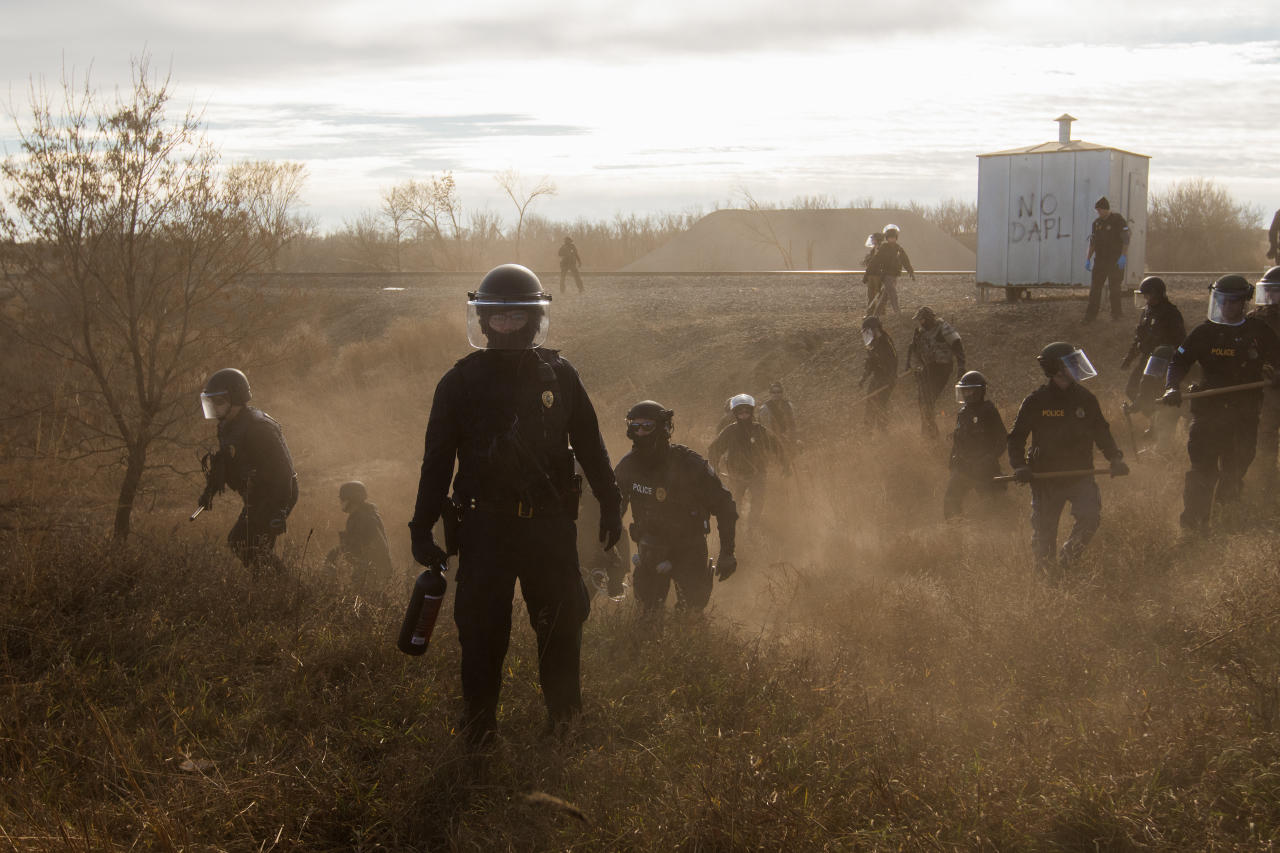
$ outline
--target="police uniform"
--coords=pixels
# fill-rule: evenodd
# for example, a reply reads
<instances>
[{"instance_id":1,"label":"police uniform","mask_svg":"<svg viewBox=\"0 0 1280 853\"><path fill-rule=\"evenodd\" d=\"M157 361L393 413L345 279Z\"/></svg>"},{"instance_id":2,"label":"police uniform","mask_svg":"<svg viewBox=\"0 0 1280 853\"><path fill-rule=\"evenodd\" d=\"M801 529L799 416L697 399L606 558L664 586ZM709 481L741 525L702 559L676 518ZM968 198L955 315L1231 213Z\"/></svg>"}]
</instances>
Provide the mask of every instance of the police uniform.
<instances>
[{"instance_id":1,"label":"police uniform","mask_svg":"<svg viewBox=\"0 0 1280 853\"><path fill-rule=\"evenodd\" d=\"M995 404L985 399L978 403L965 403L957 414L950 460L950 477L944 497L944 518L953 518L961 513L964 498L970 490L999 491L1003 486L992 479L1000 474L999 459L1007 446L1007 432Z\"/></svg>"},{"instance_id":2,"label":"police uniform","mask_svg":"<svg viewBox=\"0 0 1280 853\"><path fill-rule=\"evenodd\" d=\"M243 497L244 505L227 538L228 544L244 565L256 567L265 562L278 571L284 567L274 552L275 539L286 531L286 519L298 500L298 485L292 459L279 424L264 412L251 406L244 406L236 415L218 423L219 456L215 464L221 466L225 485Z\"/></svg>"},{"instance_id":3,"label":"police uniform","mask_svg":"<svg viewBox=\"0 0 1280 853\"><path fill-rule=\"evenodd\" d=\"M665 444L651 450L633 450L621 459L615 471L624 513L629 503L634 521L629 530L639 558L632 575L636 598L645 610L661 609L674 580L679 609L702 610L708 602L713 581L706 544L710 515L717 518L721 554L734 553L737 512L734 500L706 460L685 446Z\"/></svg>"},{"instance_id":4,"label":"police uniform","mask_svg":"<svg viewBox=\"0 0 1280 853\"><path fill-rule=\"evenodd\" d=\"M782 442L789 445L795 441L796 421L794 407L790 401L784 398L779 397L767 400L759 406L759 418L761 425L773 433Z\"/></svg>"},{"instance_id":5,"label":"police uniform","mask_svg":"<svg viewBox=\"0 0 1280 853\"><path fill-rule=\"evenodd\" d=\"M1275 493L1277 482L1277 461L1280 449L1280 390L1273 387L1265 387L1263 393L1259 416L1259 421L1256 445L1258 461L1263 487L1267 494ZM1250 312L1248 316L1264 323L1280 338L1280 305L1271 304L1259 307Z\"/></svg>"},{"instance_id":6,"label":"police uniform","mask_svg":"<svg viewBox=\"0 0 1280 853\"><path fill-rule=\"evenodd\" d=\"M574 475L575 454L603 511L617 514L619 495L593 406L575 369L555 351L544 349L483 349L463 358L439 380L431 407L416 505L411 528L416 538L430 540L429 531L445 510L447 489L453 476L454 503L461 511L454 616L462 649L462 684L468 735L478 740L496 727L496 714L511 626L512 602L517 579L537 641L540 680L551 724L564 721L580 711L580 652L582 625L588 615L589 599L578 569L575 521L580 483Z\"/></svg>"},{"instance_id":7,"label":"police uniform","mask_svg":"<svg viewBox=\"0 0 1280 853\"><path fill-rule=\"evenodd\" d=\"M1187 450L1191 467L1185 477L1183 513L1180 520L1183 528L1196 529L1207 526L1213 501L1229 502L1239 498L1246 472L1256 452L1259 417L1263 396L1261 390L1254 389L1192 399ZM1276 332L1261 319L1246 316L1238 326L1206 321L1194 327L1175 353L1168 372L1167 387L1175 388L1193 364L1199 363L1203 372L1197 391L1263 380L1263 365L1277 366L1280 347Z\"/></svg>"},{"instance_id":8,"label":"police uniform","mask_svg":"<svg viewBox=\"0 0 1280 853\"><path fill-rule=\"evenodd\" d=\"M565 292L566 276L572 274L580 293L584 292L583 281L579 271L581 260L576 246L570 238L566 238L558 252L560 263L560 281L561 293Z\"/></svg>"},{"instance_id":9,"label":"police uniform","mask_svg":"<svg viewBox=\"0 0 1280 853\"><path fill-rule=\"evenodd\" d=\"M913 278L915 273L905 249L896 241L885 239L875 251L874 264L880 277L881 302L876 312L877 316L883 313L886 301L893 309L895 314L900 313L899 300L896 283L904 268Z\"/></svg>"},{"instance_id":10,"label":"police uniform","mask_svg":"<svg viewBox=\"0 0 1280 853\"><path fill-rule=\"evenodd\" d=\"M758 522L764 505L768 469L772 461L784 459L782 448L774 436L762 425L753 421L734 421L721 432L709 447L708 455L716 469L721 469L721 461L725 462L722 471L729 477L734 502L740 506L749 492L751 505L748 521L754 528Z\"/></svg>"},{"instance_id":11,"label":"police uniform","mask_svg":"<svg viewBox=\"0 0 1280 853\"><path fill-rule=\"evenodd\" d=\"M1091 284L1085 318L1086 322L1097 317L1100 306L1102 288L1109 284L1109 300L1112 319L1122 316L1121 295L1124 273L1118 266L1119 259L1125 253L1129 238L1130 229L1124 216L1115 212L1109 212L1096 218L1093 223L1090 240L1093 251L1093 263Z\"/></svg>"},{"instance_id":12,"label":"police uniform","mask_svg":"<svg viewBox=\"0 0 1280 853\"><path fill-rule=\"evenodd\" d=\"M1154 401L1162 389L1162 383L1143 383L1147 360L1155 349L1161 346L1177 347L1183 340L1186 334L1184 321L1180 310L1165 297L1145 306L1135 329L1128 357L1137 358L1126 385L1125 394L1139 412L1151 413Z\"/></svg>"},{"instance_id":13,"label":"police uniform","mask_svg":"<svg viewBox=\"0 0 1280 853\"><path fill-rule=\"evenodd\" d=\"M1095 396L1076 381L1062 389L1051 379L1024 399L1007 440L1009 460L1014 469L1028 467L1034 473L1092 469L1094 464L1094 445L1113 463L1123 458ZM1074 520L1072 531L1062 546L1060 556L1065 561L1073 560L1081 554L1100 524L1101 502L1099 490L1092 475L1057 479L1033 479L1030 484L1032 499L1032 546L1038 564L1044 566L1053 562L1061 513L1069 501ZM1031 442L1029 454L1024 452L1029 435Z\"/></svg>"},{"instance_id":14,"label":"police uniform","mask_svg":"<svg viewBox=\"0 0 1280 853\"><path fill-rule=\"evenodd\" d=\"M950 379L954 363L958 361L958 373L964 373L965 356L960 336L951 325L940 319L935 319L931 328L916 327L908 349L906 369L917 368L916 376L922 433L929 436L937 436L938 431L935 419L938 396Z\"/></svg>"},{"instance_id":15,"label":"police uniform","mask_svg":"<svg viewBox=\"0 0 1280 853\"><path fill-rule=\"evenodd\" d=\"M887 430L889 402L897 380L898 361L895 348L891 339L882 329L876 336L868 348L864 369L860 383L869 388L864 417L867 432Z\"/></svg>"},{"instance_id":16,"label":"police uniform","mask_svg":"<svg viewBox=\"0 0 1280 853\"><path fill-rule=\"evenodd\" d=\"M383 523L375 505L365 500L354 505L349 513L345 528L341 535L340 552L349 562L359 585L374 589L381 589L391 579L392 563L388 541Z\"/></svg>"}]
</instances>

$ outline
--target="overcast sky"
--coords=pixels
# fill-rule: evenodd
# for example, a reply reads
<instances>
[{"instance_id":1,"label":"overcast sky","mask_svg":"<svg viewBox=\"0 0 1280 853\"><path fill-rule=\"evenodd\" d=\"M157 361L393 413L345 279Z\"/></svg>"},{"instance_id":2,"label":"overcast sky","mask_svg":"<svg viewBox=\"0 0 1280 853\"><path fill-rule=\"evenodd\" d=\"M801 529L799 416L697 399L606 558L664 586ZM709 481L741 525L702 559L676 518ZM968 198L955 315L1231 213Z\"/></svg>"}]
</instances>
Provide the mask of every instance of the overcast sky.
<instances>
[{"instance_id":1,"label":"overcast sky","mask_svg":"<svg viewBox=\"0 0 1280 853\"><path fill-rule=\"evenodd\" d=\"M308 166L306 202L323 227L334 227L375 205L382 187L452 169L467 207L510 216L492 175L512 167L531 180L550 175L560 192L534 209L554 219L704 209L747 188L756 198L782 202L802 194L922 201L976 197L977 154L1057 139L1053 118L1066 111L1078 118L1073 137L1151 155L1152 189L1191 177L1211 177L1268 214L1280 205L1280 15L1276 2L1157 0L882 2L869 11L845 0L690 2L428 2L410 11L403 2L104 0L38 4L1 0L0 60L11 110L21 116L31 79L56 88L65 68L105 89L128 84L130 59L148 51L154 66L171 72L176 105L202 108L210 137L227 158L297 159ZM0 144L14 152L15 134L11 120L0 130Z\"/></svg>"}]
</instances>

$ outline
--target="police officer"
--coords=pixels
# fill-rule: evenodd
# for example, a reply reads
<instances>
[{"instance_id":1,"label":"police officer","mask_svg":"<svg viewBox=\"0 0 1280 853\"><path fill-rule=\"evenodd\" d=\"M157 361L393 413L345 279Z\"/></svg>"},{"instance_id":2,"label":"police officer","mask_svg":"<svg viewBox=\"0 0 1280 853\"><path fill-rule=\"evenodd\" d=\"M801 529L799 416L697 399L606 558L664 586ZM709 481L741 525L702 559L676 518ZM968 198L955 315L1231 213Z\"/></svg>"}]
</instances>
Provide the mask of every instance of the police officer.
<instances>
[{"instance_id":1,"label":"police officer","mask_svg":"<svg viewBox=\"0 0 1280 853\"><path fill-rule=\"evenodd\" d=\"M349 481L340 486L338 496L342 511L348 515L345 529L339 533L339 545L329 553L326 563L336 568L338 561L345 561L350 567L353 581L357 587L369 591L379 591L384 589L391 578L392 564L388 541L383 523L375 504L369 502L367 487L361 481Z\"/></svg>"},{"instance_id":2,"label":"police officer","mask_svg":"<svg viewBox=\"0 0 1280 853\"><path fill-rule=\"evenodd\" d=\"M929 306L921 306L912 317L918 323L907 351L906 368L914 371L918 389L922 433L930 437L939 435L935 420L938 397L950 378L954 362L957 380L965 371L965 352L960 336L950 324L939 319Z\"/></svg>"},{"instance_id":3,"label":"police officer","mask_svg":"<svg viewBox=\"0 0 1280 853\"><path fill-rule=\"evenodd\" d=\"M1101 496L1093 477L1087 474L1065 477L1046 476L1058 472L1092 470L1095 444L1109 462L1112 477L1130 473L1095 396L1079 383L1097 375L1084 352L1070 343L1054 342L1045 347L1037 359L1048 381L1023 400L1008 439L1008 454L1016 482L1030 484L1032 497L1032 544L1037 566L1046 572L1053 569L1059 521L1063 509L1069 501L1075 523L1058 556L1064 567L1080 556L1100 524ZM1029 435L1032 443L1029 453L1024 452Z\"/></svg>"},{"instance_id":4,"label":"police officer","mask_svg":"<svg viewBox=\"0 0 1280 853\"><path fill-rule=\"evenodd\" d=\"M237 368L223 368L209 377L201 394L202 409L206 420L217 420L218 452L208 459L207 484L199 502L202 508L211 509L213 497L228 487L243 497L244 505L227 538L228 545L244 565L257 571L265 565L278 572L283 570L283 564L274 551L275 541L286 529L286 520L298 498L298 485L292 459L279 424L264 412L249 405L251 391L247 376Z\"/></svg>"},{"instance_id":5,"label":"police officer","mask_svg":"<svg viewBox=\"0 0 1280 853\"><path fill-rule=\"evenodd\" d=\"M781 463L786 471L790 468L782 447L773 435L754 419L756 405L754 398L747 394L739 394L730 399L730 407L735 420L722 430L710 446L708 454L713 466L719 471L724 460L724 471L729 478L735 502L740 507L750 493L750 511L747 519L752 529L756 530L764 504L768 470L774 462Z\"/></svg>"},{"instance_id":6,"label":"police officer","mask_svg":"<svg viewBox=\"0 0 1280 853\"><path fill-rule=\"evenodd\" d=\"M1162 403L1177 406L1183 401L1179 386L1192 364L1200 363L1203 373L1202 383L1200 391L1231 387L1264 379L1264 364L1274 369L1280 360L1280 343L1275 332L1262 320L1246 316L1245 302L1253 295L1253 286L1241 275L1225 275L1212 284L1207 320L1195 326L1177 349L1169 366ZM1227 392L1193 399L1187 449L1191 467L1184 481L1184 508L1179 522L1187 533L1202 533L1208 526L1213 501L1225 503L1239 499L1243 478L1255 454L1262 394L1257 388ZM1280 381L1279 373L1272 381Z\"/></svg>"},{"instance_id":7,"label":"police officer","mask_svg":"<svg viewBox=\"0 0 1280 853\"><path fill-rule=\"evenodd\" d=\"M1002 491L1003 484L994 482L993 478L1000 474L999 458L1007 448L1007 432L996 406L986 398L987 379L980 371L967 371L955 386L956 398L961 407L957 414L950 460L950 477L944 497L943 512L946 519L958 516L962 511L964 497L972 489L988 492Z\"/></svg>"},{"instance_id":8,"label":"police officer","mask_svg":"<svg viewBox=\"0 0 1280 853\"><path fill-rule=\"evenodd\" d=\"M612 548L621 534L620 499L593 406L574 368L555 351L542 348L548 330L550 298L534 273L523 266L508 264L491 269L467 303L469 342L478 350L455 364L438 383L429 416L416 506L410 526L414 558L423 565L441 565L446 554L433 539L432 528L445 510L451 475L460 524L456 542L460 554L453 611L462 650L463 729L472 744L485 743L495 730L503 664L509 641L514 584L518 581L537 640L540 682L548 712L548 731L556 731L580 711L580 643L590 602L578 568L575 522L581 483L574 474L575 455L601 507L599 537L605 548Z\"/></svg>"},{"instance_id":9,"label":"police officer","mask_svg":"<svg viewBox=\"0 0 1280 853\"><path fill-rule=\"evenodd\" d=\"M624 510L630 504L633 521L629 532L637 550L632 582L637 600L646 611L661 611L671 583L675 583L678 609L701 611L708 603L713 583L706 542L711 514L716 517L720 544L714 572L722 582L736 571L735 540L737 513L734 500L705 459L685 446L669 444L674 428L672 411L649 399L633 406L626 415L627 435L632 441L632 450L621 459L615 471Z\"/></svg>"},{"instance_id":10,"label":"police officer","mask_svg":"<svg viewBox=\"0 0 1280 853\"><path fill-rule=\"evenodd\" d=\"M1163 380L1157 384L1143 379L1147 375L1148 363L1156 349L1163 347L1177 347L1185 337L1185 325L1180 310L1168 299L1164 281L1156 276L1147 276L1141 283L1135 294L1135 302L1142 310L1130 347L1120 365L1123 370L1133 365L1125 390L1128 400L1123 406L1125 413L1139 412L1146 415L1150 421L1147 436L1153 436L1155 427L1155 401L1163 390Z\"/></svg>"},{"instance_id":11,"label":"police officer","mask_svg":"<svg viewBox=\"0 0 1280 853\"><path fill-rule=\"evenodd\" d=\"M1093 224L1088 244L1086 264L1092 271L1091 285L1084 322L1089 323L1096 319L1100 307L1102 288L1109 285L1109 300L1112 319L1119 319L1121 315L1121 290L1123 282L1126 254L1131 232L1124 216L1111 211L1109 201L1105 196L1098 199L1095 205L1097 216Z\"/></svg>"},{"instance_id":12,"label":"police officer","mask_svg":"<svg viewBox=\"0 0 1280 853\"><path fill-rule=\"evenodd\" d=\"M579 271L581 260L578 250L571 237L566 236L563 243L558 252L560 263L560 284L562 295L565 291L566 275L572 275L576 283L579 293L584 292L583 281Z\"/></svg>"},{"instance_id":13,"label":"police officer","mask_svg":"<svg viewBox=\"0 0 1280 853\"><path fill-rule=\"evenodd\" d=\"M887 429L889 404L897 379L897 355L891 336L877 317L871 315L863 320L861 328L862 339L867 353L863 372L858 387L870 389L866 398L865 423L868 432L878 431L883 432Z\"/></svg>"},{"instance_id":14,"label":"police officer","mask_svg":"<svg viewBox=\"0 0 1280 853\"><path fill-rule=\"evenodd\" d=\"M1269 387L1263 389L1263 396L1260 412L1257 446L1258 462L1263 490L1266 495L1275 497L1277 483L1277 459L1280 448L1280 390ZM1272 266L1255 285L1255 308L1248 316L1267 324L1280 338L1280 266Z\"/></svg>"},{"instance_id":15,"label":"police officer","mask_svg":"<svg viewBox=\"0 0 1280 853\"><path fill-rule=\"evenodd\" d=\"M761 425L774 434L786 449L793 449L798 441L795 407L785 394L782 384L776 380L769 386L770 398L759 407L759 418Z\"/></svg>"}]
</instances>

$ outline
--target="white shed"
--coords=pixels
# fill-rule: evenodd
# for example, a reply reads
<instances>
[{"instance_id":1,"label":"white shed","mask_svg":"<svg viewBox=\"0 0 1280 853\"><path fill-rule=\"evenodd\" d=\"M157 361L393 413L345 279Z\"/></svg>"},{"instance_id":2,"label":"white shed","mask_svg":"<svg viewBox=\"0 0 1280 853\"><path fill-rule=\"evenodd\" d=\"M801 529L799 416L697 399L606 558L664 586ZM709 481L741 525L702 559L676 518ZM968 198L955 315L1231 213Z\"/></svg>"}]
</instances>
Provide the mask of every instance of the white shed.
<instances>
[{"instance_id":1,"label":"white shed","mask_svg":"<svg viewBox=\"0 0 1280 853\"><path fill-rule=\"evenodd\" d=\"M1128 219L1131 235L1125 274L1125 286L1137 284L1144 272L1149 156L1070 138L1071 115L1059 116L1059 140L1055 142L979 155L978 221L976 275L980 300L988 286L1003 287L1011 300L1028 287L1089 285L1091 274L1084 268L1097 199L1106 195L1113 210Z\"/></svg>"}]
</instances>

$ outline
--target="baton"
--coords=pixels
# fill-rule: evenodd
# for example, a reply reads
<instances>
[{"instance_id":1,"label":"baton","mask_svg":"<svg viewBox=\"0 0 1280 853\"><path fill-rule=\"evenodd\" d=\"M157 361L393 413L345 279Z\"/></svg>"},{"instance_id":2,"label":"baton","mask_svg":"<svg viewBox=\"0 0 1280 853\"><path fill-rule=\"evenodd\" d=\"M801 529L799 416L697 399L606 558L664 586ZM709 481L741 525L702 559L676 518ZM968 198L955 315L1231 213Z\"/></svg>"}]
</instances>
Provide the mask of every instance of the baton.
<instances>
[{"instance_id":1,"label":"baton","mask_svg":"<svg viewBox=\"0 0 1280 853\"><path fill-rule=\"evenodd\" d=\"M1182 399L1193 399L1240 391L1251 390L1263 388L1271 383L1263 379L1263 381L1258 381L1191 392L1182 393Z\"/></svg>"},{"instance_id":2,"label":"baton","mask_svg":"<svg viewBox=\"0 0 1280 853\"><path fill-rule=\"evenodd\" d=\"M1078 470L1045 472L1041 473L1037 472L1032 473L1033 480L1052 479L1059 479L1071 477L1103 475L1112 473L1109 468L1092 468ZM1014 475L1001 475L993 478L991 482L1010 482L1016 479Z\"/></svg>"}]
</instances>

